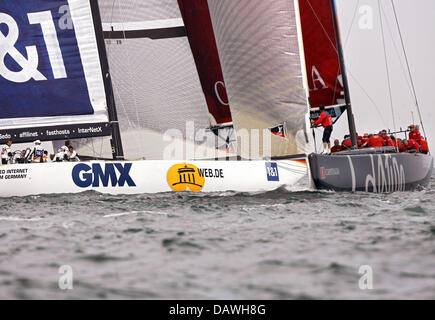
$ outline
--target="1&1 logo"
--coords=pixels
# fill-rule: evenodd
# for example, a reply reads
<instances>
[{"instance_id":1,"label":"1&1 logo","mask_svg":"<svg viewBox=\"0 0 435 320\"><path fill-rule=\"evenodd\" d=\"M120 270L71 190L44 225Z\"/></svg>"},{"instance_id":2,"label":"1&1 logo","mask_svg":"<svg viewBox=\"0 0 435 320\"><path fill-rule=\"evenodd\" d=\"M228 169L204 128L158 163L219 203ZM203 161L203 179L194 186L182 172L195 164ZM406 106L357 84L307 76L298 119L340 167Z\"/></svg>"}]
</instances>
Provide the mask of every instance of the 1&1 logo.
<instances>
[{"instance_id":1,"label":"1&1 logo","mask_svg":"<svg viewBox=\"0 0 435 320\"><path fill-rule=\"evenodd\" d=\"M277 163L266 163L266 169L267 177L268 181L279 181L279 176Z\"/></svg>"},{"instance_id":2,"label":"1&1 logo","mask_svg":"<svg viewBox=\"0 0 435 320\"><path fill-rule=\"evenodd\" d=\"M191 164L184 163L173 165L168 171L167 174L167 181L171 188L175 191L185 191L189 189L194 192L198 192L202 190L204 186L205 182L205 177L196 166Z\"/></svg>"},{"instance_id":3,"label":"1&1 logo","mask_svg":"<svg viewBox=\"0 0 435 320\"><path fill-rule=\"evenodd\" d=\"M124 165L120 163L109 163L105 164L104 171L100 163L93 163L92 167L86 164L77 164L72 171L72 178L74 182L78 187L85 188L92 186L93 187L100 187L100 182L102 187L108 187L110 180L112 188L113 187L117 186L122 187L126 184L130 187L135 187L136 185L130 175L130 170L132 166L132 163L125 163Z\"/></svg>"}]
</instances>

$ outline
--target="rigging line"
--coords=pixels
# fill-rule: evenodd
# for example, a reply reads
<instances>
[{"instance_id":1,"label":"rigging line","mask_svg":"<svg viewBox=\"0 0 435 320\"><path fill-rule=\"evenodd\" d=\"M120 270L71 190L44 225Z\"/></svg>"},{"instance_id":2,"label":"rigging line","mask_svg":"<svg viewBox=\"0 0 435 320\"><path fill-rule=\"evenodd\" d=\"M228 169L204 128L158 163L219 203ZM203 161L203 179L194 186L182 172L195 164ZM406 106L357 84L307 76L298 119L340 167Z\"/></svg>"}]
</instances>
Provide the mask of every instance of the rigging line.
<instances>
[{"instance_id":1,"label":"rigging line","mask_svg":"<svg viewBox=\"0 0 435 320\"><path fill-rule=\"evenodd\" d=\"M418 111L420 122L425 138L427 138L424 127L421 113L415 88L409 63L407 56L403 39L400 27L396 10L395 5L393 0L391 0L392 5L395 18L401 42L404 55L411 83L414 95L416 107Z\"/></svg>"},{"instance_id":2,"label":"rigging line","mask_svg":"<svg viewBox=\"0 0 435 320\"><path fill-rule=\"evenodd\" d=\"M392 114L393 125L395 132L396 130L396 124L395 117L393 100L391 86L390 75L388 63L386 45L385 40L383 23L382 14L382 9L381 5L380 0L378 0L379 15L381 31L384 55L386 70L387 78L389 93L390 106Z\"/></svg>"},{"instance_id":3,"label":"rigging line","mask_svg":"<svg viewBox=\"0 0 435 320\"><path fill-rule=\"evenodd\" d=\"M386 24L395 50L397 55L398 56L404 78L408 87L410 93L413 94L409 79L408 80L408 76L404 66L402 57L399 52L399 50L394 40L394 38L393 33L391 28L386 14L384 9L382 8L381 7L383 13Z\"/></svg>"},{"instance_id":4,"label":"rigging line","mask_svg":"<svg viewBox=\"0 0 435 320\"><path fill-rule=\"evenodd\" d=\"M368 98L375 108L384 126L387 126L387 123L382 116L379 106L377 105L373 99L364 88L361 84L351 72L347 68L348 74L363 92Z\"/></svg>"},{"instance_id":5,"label":"rigging line","mask_svg":"<svg viewBox=\"0 0 435 320\"><path fill-rule=\"evenodd\" d=\"M360 2L360 0L358 0L355 7L353 16L346 39L343 45L346 47L350 38L350 36L352 32L352 30L356 17Z\"/></svg>"}]
</instances>

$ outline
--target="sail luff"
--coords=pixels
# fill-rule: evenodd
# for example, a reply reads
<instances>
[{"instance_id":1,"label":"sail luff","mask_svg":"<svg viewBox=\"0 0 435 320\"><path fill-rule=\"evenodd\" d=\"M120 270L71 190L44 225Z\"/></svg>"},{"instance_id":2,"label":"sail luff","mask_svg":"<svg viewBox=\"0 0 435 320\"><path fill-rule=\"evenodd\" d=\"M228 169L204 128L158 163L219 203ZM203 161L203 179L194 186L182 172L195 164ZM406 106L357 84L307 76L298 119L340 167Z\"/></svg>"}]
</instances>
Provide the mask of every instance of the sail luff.
<instances>
[{"instance_id":1,"label":"sail luff","mask_svg":"<svg viewBox=\"0 0 435 320\"><path fill-rule=\"evenodd\" d=\"M98 0L90 0L95 32L96 34L98 48L102 73L106 95L109 120L111 125L113 146L112 151L113 160L123 160L124 156L122 142L117 113L112 84L111 76L109 70L108 60L104 38Z\"/></svg>"}]
</instances>

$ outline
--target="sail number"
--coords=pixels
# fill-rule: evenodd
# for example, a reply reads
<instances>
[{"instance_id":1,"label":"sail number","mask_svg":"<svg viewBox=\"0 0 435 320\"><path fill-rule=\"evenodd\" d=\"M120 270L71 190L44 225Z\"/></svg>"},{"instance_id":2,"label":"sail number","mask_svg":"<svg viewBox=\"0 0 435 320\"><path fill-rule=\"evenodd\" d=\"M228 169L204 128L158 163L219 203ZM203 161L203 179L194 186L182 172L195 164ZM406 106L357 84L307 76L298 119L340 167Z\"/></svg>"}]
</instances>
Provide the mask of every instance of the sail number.
<instances>
[{"instance_id":1,"label":"sail number","mask_svg":"<svg viewBox=\"0 0 435 320\"><path fill-rule=\"evenodd\" d=\"M33 79L36 81L48 80L38 69L39 61L38 51L36 45L32 46L26 46L27 57L21 54L15 46L18 40L19 34L19 28L17 23L14 18L7 14L0 12L0 24L6 24L9 33L5 36L0 30L0 75L10 81L18 83L23 83ZM63 58L53 18L51 11L27 13L29 24L35 25L39 24L41 28L44 41L47 49L48 57L52 67L53 75L55 79L67 78L67 75ZM5 60L7 54L21 67L21 71L15 71L11 70L5 65Z\"/></svg>"}]
</instances>

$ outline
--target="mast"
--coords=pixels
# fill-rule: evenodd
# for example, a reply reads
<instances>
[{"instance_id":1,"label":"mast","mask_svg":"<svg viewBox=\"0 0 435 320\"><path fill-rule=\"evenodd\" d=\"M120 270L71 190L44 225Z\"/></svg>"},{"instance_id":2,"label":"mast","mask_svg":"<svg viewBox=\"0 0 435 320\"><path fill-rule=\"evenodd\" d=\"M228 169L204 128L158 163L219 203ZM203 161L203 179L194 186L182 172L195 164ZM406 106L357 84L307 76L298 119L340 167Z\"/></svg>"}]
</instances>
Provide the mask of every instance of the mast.
<instances>
[{"instance_id":1,"label":"mast","mask_svg":"<svg viewBox=\"0 0 435 320\"><path fill-rule=\"evenodd\" d=\"M343 85L345 98L346 107L348 119L348 125L351 138L352 147L357 147L357 138L354 117L352 110L347 75L344 60L344 56L340 36L338 21L338 15L336 7L335 0L331 0L331 4L333 12L333 19L335 32L337 43L338 54L341 67L343 81Z\"/></svg>"},{"instance_id":2,"label":"mast","mask_svg":"<svg viewBox=\"0 0 435 320\"><path fill-rule=\"evenodd\" d=\"M119 125L116 108L111 78L109 70L109 67L102 26L102 22L98 5L98 0L90 0L90 3L97 43L99 53L106 96L109 120L112 130L112 154L114 160L124 160L124 156Z\"/></svg>"}]
</instances>

